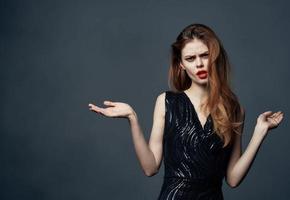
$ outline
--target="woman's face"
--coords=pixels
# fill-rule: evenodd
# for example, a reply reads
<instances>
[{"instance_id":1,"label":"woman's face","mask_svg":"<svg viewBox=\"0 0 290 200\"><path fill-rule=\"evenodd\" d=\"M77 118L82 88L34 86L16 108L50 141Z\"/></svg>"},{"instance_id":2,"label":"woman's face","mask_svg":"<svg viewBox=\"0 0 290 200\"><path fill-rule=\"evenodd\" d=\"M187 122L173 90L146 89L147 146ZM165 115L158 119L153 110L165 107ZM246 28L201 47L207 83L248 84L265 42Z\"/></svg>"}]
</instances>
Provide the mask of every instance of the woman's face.
<instances>
[{"instance_id":1,"label":"woman's face","mask_svg":"<svg viewBox=\"0 0 290 200\"><path fill-rule=\"evenodd\" d=\"M182 59L181 57L182 63L181 61L180 66L186 71L188 75L192 80L194 82L197 84L206 84L208 81L208 73L207 75L208 67L208 59L209 55L208 48L202 41L198 39L194 39L186 44L182 50L181 55Z\"/></svg>"}]
</instances>

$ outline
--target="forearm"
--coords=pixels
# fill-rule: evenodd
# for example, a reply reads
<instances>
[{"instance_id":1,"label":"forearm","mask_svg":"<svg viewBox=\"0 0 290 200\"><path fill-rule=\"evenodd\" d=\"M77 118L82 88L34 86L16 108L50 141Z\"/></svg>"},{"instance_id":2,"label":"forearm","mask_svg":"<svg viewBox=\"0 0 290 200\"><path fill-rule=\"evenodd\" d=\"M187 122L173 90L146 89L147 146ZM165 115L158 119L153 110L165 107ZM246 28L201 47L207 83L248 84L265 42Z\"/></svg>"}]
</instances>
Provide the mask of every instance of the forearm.
<instances>
[{"instance_id":1,"label":"forearm","mask_svg":"<svg viewBox=\"0 0 290 200\"><path fill-rule=\"evenodd\" d=\"M240 184L240 183L246 175L255 157L262 142L266 135L267 131L267 129L263 129L256 126L252 137L245 151L242 155L238 160L232 169L232 170L229 177L228 178L232 184L232 185L236 186Z\"/></svg>"},{"instance_id":2,"label":"forearm","mask_svg":"<svg viewBox=\"0 0 290 200\"><path fill-rule=\"evenodd\" d=\"M132 136L133 142L137 157L144 173L148 176L155 174L157 169L156 165L156 161L154 155L149 147L149 146L143 134L139 124L137 115L134 111L134 113L128 117L129 123L130 123Z\"/></svg>"}]
</instances>

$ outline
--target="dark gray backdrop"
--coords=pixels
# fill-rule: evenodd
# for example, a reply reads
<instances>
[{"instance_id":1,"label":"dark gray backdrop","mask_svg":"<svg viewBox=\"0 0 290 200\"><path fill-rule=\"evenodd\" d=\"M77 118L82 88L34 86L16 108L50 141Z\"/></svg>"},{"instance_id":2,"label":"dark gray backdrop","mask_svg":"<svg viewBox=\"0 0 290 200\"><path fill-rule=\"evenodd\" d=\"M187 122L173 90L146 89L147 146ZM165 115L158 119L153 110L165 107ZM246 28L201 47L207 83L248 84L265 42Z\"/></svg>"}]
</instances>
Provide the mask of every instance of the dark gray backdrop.
<instances>
[{"instance_id":1,"label":"dark gray backdrop","mask_svg":"<svg viewBox=\"0 0 290 200\"><path fill-rule=\"evenodd\" d=\"M247 177L238 188L232 189L224 183L223 188L225 199L265 199L288 199L290 182L289 137L288 117L289 113L289 90L287 86L289 79L289 38L290 33L288 3L281 1L196 1L192 0L102 1L30 1L1 0L0 19L1 110L0 167L0 200L25 199L47 199L51 200L76 199L127 199L136 199L147 200L156 199L160 191L164 169L162 164L160 173L150 178L143 175L134 150L128 121L124 119L115 119L102 117L88 110L88 102L103 106L103 100L128 102L137 112L145 137L149 138L152 125L153 109L157 95L168 89L167 78L169 63L169 48L179 32L187 25L193 23L203 23L213 28L221 39L230 57L233 68L233 89L246 109L246 123L243 138L244 151L252 135L257 116L266 110L284 111L284 119L279 128L271 131L262 145Z\"/></svg>"}]
</instances>

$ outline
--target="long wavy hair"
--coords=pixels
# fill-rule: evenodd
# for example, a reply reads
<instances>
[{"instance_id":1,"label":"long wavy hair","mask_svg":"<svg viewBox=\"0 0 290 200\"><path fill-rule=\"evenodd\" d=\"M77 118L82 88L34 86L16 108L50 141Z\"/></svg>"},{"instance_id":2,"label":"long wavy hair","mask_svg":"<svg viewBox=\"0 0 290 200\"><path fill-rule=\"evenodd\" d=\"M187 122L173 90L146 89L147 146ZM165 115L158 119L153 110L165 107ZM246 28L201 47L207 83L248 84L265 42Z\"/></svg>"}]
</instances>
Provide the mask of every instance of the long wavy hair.
<instances>
[{"instance_id":1,"label":"long wavy hair","mask_svg":"<svg viewBox=\"0 0 290 200\"><path fill-rule=\"evenodd\" d=\"M234 133L241 134L243 128L244 118L244 110L240 104L237 97L230 88L230 81L229 77L230 73L230 63L226 52L221 42L212 29L205 25L196 23L188 26L183 29L176 39L176 40L171 46L171 60L168 77L168 84L172 91L179 92L187 89L191 86L192 80L180 66L181 60L181 52L184 46L189 42L195 39L199 39L207 46L209 51L208 70L208 82L206 87L209 95L206 102L202 106L208 109L213 120L213 130L224 142L224 147L229 144L233 144L234 137Z\"/></svg>"}]
</instances>

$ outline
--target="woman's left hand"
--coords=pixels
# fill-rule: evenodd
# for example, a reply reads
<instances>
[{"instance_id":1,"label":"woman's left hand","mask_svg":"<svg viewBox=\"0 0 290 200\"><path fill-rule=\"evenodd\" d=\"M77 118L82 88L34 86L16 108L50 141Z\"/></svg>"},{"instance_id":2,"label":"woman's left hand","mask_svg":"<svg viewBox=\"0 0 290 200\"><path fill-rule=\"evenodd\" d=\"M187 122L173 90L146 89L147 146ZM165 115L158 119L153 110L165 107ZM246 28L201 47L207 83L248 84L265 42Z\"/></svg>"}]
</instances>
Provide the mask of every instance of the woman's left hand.
<instances>
[{"instance_id":1,"label":"woman's left hand","mask_svg":"<svg viewBox=\"0 0 290 200\"><path fill-rule=\"evenodd\" d=\"M257 124L256 126L260 128L268 130L272 129L277 128L281 121L282 121L283 117L283 113L281 111L273 113L272 111L268 111L259 115L259 117L257 119Z\"/></svg>"}]
</instances>

